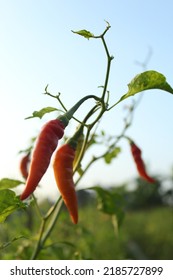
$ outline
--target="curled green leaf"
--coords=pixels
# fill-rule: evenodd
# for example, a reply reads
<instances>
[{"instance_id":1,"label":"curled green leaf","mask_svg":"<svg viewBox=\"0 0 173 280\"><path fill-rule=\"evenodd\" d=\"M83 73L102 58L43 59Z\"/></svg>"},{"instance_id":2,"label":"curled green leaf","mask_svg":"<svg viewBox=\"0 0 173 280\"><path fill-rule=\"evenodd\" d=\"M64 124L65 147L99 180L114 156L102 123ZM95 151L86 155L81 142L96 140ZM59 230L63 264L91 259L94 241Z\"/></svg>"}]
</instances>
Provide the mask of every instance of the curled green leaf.
<instances>
[{"instance_id":1,"label":"curled green leaf","mask_svg":"<svg viewBox=\"0 0 173 280\"><path fill-rule=\"evenodd\" d=\"M56 111L59 109L52 107L44 107L46 108L42 108L42 109L38 111L34 111L32 115L33 116L30 116L24 119L28 119L37 117L41 119L46 113L50 113L51 112Z\"/></svg>"},{"instance_id":2,"label":"curled green leaf","mask_svg":"<svg viewBox=\"0 0 173 280\"><path fill-rule=\"evenodd\" d=\"M73 33L77 34L86 38L89 39L94 37L94 33L93 35L90 31L85 30L75 31L72 30Z\"/></svg>"},{"instance_id":3,"label":"curled green leaf","mask_svg":"<svg viewBox=\"0 0 173 280\"><path fill-rule=\"evenodd\" d=\"M111 152L107 153L104 157L105 162L108 164L110 164L113 159L116 158L121 151L121 148L119 147L115 147Z\"/></svg>"},{"instance_id":4,"label":"curled green leaf","mask_svg":"<svg viewBox=\"0 0 173 280\"><path fill-rule=\"evenodd\" d=\"M158 89L169 92L169 93L173 94L173 88L167 83L166 78L164 75L156 71L152 70L148 71L146 71L134 77L134 78L128 85L128 92L120 98L120 100L115 104L117 104L125 99L138 93L142 91L144 91L154 89Z\"/></svg>"}]
</instances>

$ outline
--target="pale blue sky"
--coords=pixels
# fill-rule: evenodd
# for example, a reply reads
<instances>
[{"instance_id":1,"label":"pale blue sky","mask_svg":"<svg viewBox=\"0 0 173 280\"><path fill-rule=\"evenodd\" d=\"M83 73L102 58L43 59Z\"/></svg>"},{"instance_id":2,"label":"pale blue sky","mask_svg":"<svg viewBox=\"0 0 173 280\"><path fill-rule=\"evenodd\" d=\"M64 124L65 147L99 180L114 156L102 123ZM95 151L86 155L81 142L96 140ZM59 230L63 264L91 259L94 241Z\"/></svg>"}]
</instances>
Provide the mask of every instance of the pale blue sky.
<instances>
[{"instance_id":1,"label":"pale blue sky","mask_svg":"<svg viewBox=\"0 0 173 280\"><path fill-rule=\"evenodd\" d=\"M23 120L34 111L47 106L57 106L54 100L43 95L44 88L48 83L51 93L61 92L64 103L69 108L79 99L88 93L99 94L98 86L103 84L105 72L106 59L103 47L100 40L87 40L72 33L71 30L87 29L97 35L101 33L105 27L104 19L110 22L111 28L106 36L106 40L111 54L115 57L112 64L109 87L111 94L111 103L117 101L127 90L127 85L133 77L143 70L134 62L137 60L142 62L147 55L148 47L152 46L153 54L147 67L162 73L167 77L167 81L173 86L173 51L172 21L173 2L169 0L126 0L118 1L114 0L100 1L89 0L85 1L25 0L0 0L0 94L1 98L0 107L1 128L0 163L0 177L21 178L18 169L18 151L27 147L29 139L37 133L43 123L55 115L46 116L40 121L39 119ZM171 94L157 90L145 92L142 102L136 111L133 125L128 134L143 148L143 154L152 174L168 174L173 162L173 126L172 122L173 98ZM126 142L121 141L123 152L111 166L106 166L101 162L90 170L83 180L83 184L88 186L96 182L105 184L118 183L136 176L137 174L129 152L129 148ZM106 115L101 125L101 129L106 129L111 134L117 135L121 130L125 113L123 107L130 104L132 100L128 99ZM52 170L49 171L44 180L51 180ZM53 186L50 191L57 193Z\"/></svg>"}]
</instances>

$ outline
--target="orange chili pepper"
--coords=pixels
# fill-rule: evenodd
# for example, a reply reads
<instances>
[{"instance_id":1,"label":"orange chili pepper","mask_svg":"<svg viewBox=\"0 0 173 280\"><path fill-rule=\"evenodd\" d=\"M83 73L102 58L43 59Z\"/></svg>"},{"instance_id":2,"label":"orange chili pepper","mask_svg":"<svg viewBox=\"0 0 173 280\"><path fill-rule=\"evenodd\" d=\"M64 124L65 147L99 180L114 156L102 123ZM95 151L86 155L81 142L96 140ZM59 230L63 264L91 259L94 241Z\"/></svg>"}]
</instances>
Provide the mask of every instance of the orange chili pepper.
<instances>
[{"instance_id":1,"label":"orange chili pepper","mask_svg":"<svg viewBox=\"0 0 173 280\"><path fill-rule=\"evenodd\" d=\"M77 198L75 190L75 186L73 180L73 163L75 155L75 150L72 146L67 143L63 145L62 145L57 151L54 158L53 167L55 179L59 190L61 194L65 204L70 214L73 223L77 224L78 220L78 207Z\"/></svg>"}]
</instances>

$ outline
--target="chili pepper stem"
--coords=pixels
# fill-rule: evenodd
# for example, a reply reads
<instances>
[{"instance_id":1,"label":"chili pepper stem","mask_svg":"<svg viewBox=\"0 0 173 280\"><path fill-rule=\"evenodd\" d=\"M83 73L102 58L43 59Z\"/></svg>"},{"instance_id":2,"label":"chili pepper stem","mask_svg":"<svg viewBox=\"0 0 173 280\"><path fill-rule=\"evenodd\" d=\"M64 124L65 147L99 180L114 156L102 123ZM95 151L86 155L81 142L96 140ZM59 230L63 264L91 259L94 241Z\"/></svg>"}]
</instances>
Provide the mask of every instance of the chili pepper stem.
<instances>
[{"instance_id":1,"label":"chili pepper stem","mask_svg":"<svg viewBox=\"0 0 173 280\"><path fill-rule=\"evenodd\" d=\"M96 99L94 100L100 101L100 98L94 95L88 95L86 96L81 99L70 109L64 114L63 115L58 117L58 119L62 121L65 126L67 126L69 121L73 116L73 115L80 106L81 104L82 106L82 103L91 98Z\"/></svg>"}]
</instances>

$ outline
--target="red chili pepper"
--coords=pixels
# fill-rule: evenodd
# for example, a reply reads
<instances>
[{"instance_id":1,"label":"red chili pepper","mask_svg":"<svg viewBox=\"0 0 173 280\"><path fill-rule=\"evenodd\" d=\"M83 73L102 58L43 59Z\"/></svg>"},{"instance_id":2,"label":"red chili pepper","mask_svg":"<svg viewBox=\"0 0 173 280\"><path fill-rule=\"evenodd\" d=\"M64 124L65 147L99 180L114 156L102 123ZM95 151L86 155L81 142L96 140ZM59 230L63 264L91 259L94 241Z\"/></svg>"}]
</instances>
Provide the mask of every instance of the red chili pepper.
<instances>
[{"instance_id":1,"label":"red chili pepper","mask_svg":"<svg viewBox=\"0 0 173 280\"><path fill-rule=\"evenodd\" d=\"M139 147L133 142L131 142L130 145L131 145L131 149L132 155L136 164L136 166L140 176L147 181L154 184L155 180L147 174L145 167L145 165L141 156L142 153Z\"/></svg>"},{"instance_id":2,"label":"red chili pepper","mask_svg":"<svg viewBox=\"0 0 173 280\"><path fill-rule=\"evenodd\" d=\"M78 220L78 211L77 198L75 190L75 188L73 180L73 163L75 155L75 150L72 146L67 143L66 143L58 149L55 155L54 161L53 164L54 173L56 182L63 199L66 206L70 214L73 223L77 224Z\"/></svg>"},{"instance_id":3,"label":"red chili pepper","mask_svg":"<svg viewBox=\"0 0 173 280\"><path fill-rule=\"evenodd\" d=\"M26 180L28 176L28 167L30 160L30 153L29 153L27 154L21 159L19 169L20 167L20 171L22 175Z\"/></svg>"},{"instance_id":4,"label":"red chili pepper","mask_svg":"<svg viewBox=\"0 0 173 280\"><path fill-rule=\"evenodd\" d=\"M39 183L42 177L46 171L49 165L52 154L56 148L58 143L58 140L61 139L64 133L64 128L65 128L63 124L59 119L55 119L50 121L44 125L38 138L33 152L32 159L29 171L29 174L26 182L26 186L23 192L20 197L22 201L23 200L25 199L31 194L32 194Z\"/></svg>"},{"instance_id":5,"label":"red chili pepper","mask_svg":"<svg viewBox=\"0 0 173 280\"><path fill-rule=\"evenodd\" d=\"M49 165L51 157L58 144L58 140L63 137L65 127L68 125L69 121L73 116L73 115L79 107L83 102L90 98L98 99L96 96L92 95L88 95L83 98L76 103L72 108L63 115L58 118L59 119L52 120L45 124L41 131L41 132L37 140L35 147L33 151L30 168L25 188L23 192L20 197L22 201L23 200L26 199L29 195L33 193L47 169Z\"/></svg>"}]
</instances>

